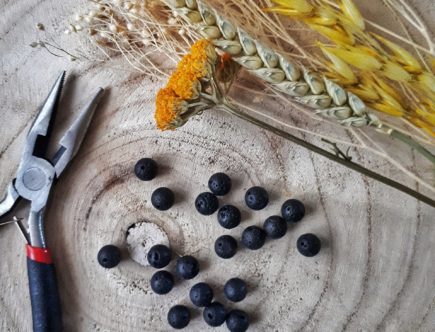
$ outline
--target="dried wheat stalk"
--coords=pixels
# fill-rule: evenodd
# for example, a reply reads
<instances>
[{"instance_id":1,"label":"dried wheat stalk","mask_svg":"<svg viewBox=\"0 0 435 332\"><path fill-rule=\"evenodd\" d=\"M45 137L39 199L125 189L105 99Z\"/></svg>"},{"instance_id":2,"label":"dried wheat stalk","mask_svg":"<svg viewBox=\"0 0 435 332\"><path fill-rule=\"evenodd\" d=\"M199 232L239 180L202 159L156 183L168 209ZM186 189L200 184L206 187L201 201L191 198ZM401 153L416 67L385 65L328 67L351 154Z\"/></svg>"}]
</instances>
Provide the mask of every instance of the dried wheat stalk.
<instances>
[{"instance_id":1,"label":"dried wheat stalk","mask_svg":"<svg viewBox=\"0 0 435 332\"><path fill-rule=\"evenodd\" d=\"M241 28L235 25L201 0L163 0L173 11L177 16L181 16L194 29L206 38L212 40L215 46L223 52L231 55L232 59L254 75L267 82L275 89L292 97L292 99L313 109L319 114L337 120L341 125L356 127L370 126L378 131L400 140L414 148L433 163L435 163L435 156L422 146L403 133L387 125L371 112L369 108L358 96L346 90L336 83L305 67L286 58L252 37Z\"/></svg>"},{"instance_id":2,"label":"dried wheat stalk","mask_svg":"<svg viewBox=\"0 0 435 332\"><path fill-rule=\"evenodd\" d=\"M315 1L311 0L271 0L276 6L270 7L266 11L288 16L317 33L316 37L320 36L328 41L328 45L316 43L323 53L325 60L320 55L319 60L325 62L325 70L327 77L332 79L343 87L359 96L372 109L397 117L403 118L422 129L431 136L435 137L435 118L434 113L435 91L435 78L425 60L424 54L429 59L431 54L430 50L422 47L418 48L412 44L420 61L404 48L385 38L366 29L364 19L352 0L340 0L333 2L326 0ZM419 32L424 36L425 31L419 22L418 17L411 18L406 16L409 24L415 27L420 27ZM398 13L402 13L401 9L396 7L397 12L393 10L393 14L397 17ZM394 3L399 0L389 0Z\"/></svg>"}]
</instances>

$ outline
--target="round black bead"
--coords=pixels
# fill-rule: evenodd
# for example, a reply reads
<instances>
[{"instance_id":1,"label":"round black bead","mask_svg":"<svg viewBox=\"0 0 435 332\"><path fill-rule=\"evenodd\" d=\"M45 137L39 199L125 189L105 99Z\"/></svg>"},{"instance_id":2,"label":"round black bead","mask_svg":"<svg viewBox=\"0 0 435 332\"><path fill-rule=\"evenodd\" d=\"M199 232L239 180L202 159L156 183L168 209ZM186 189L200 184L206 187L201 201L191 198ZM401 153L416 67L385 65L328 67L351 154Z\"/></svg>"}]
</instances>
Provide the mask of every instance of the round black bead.
<instances>
[{"instance_id":1,"label":"round black bead","mask_svg":"<svg viewBox=\"0 0 435 332\"><path fill-rule=\"evenodd\" d=\"M221 196L225 195L230 191L231 187L231 180L229 176L224 173L214 173L210 178L208 184L210 191L216 195Z\"/></svg>"},{"instance_id":2,"label":"round black bead","mask_svg":"<svg viewBox=\"0 0 435 332\"><path fill-rule=\"evenodd\" d=\"M304 216L305 214L305 208L304 204L300 201L295 199L289 199L282 204L281 211L282 217L288 222L297 222L301 220Z\"/></svg>"},{"instance_id":3,"label":"round black bead","mask_svg":"<svg viewBox=\"0 0 435 332\"><path fill-rule=\"evenodd\" d=\"M143 158L138 161L135 165L134 170L135 174L140 180L145 181L149 181L155 178L158 169L157 164L153 159L149 158Z\"/></svg>"},{"instance_id":4,"label":"round black bead","mask_svg":"<svg viewBox=\"0 0 435 332\"><path fill-rule=\"evenodd\" d=\"M227 299L233 302L239 302L243 300L246 296L247 292L247 287L246 282L239 278L232 278L225 283L224 288L224 293Z\"/></svg>"},{"instance_id":5,"label":"round black bead","mask_svg":"<svg viewBox=\"0 0 435 332\"><path fill-rule=\"evenodd\" d=\"M193 279L199 272L199 264L197 260L197 259L192 256L185 256L178 258L178 259L176 263L176 272L178 276L184 279Z\"/></svg>"},{"instance_id":6,"label":"round black bead","mask_svg":"<svg viewBox=\"0 0 435 332\"><path fill-rule=\"evenodd\" d=\"M248 329L249 325L249 318L245 311L239 310L233 310L231 311L230 311L227 317L226 322L227 327L230 332L244 332Z\"/></svg>"},{"instance_id":7,"label":"round black bead","mask_svg":"<svg viewBox=\"0 0 435 332\"><path fill-rule=\"evenodd\" d=\"M243 231L242 236L242 242L247 249L255 250L259 249L264 245L266 237L266 233L263 229L256 226L249 226Z\"/></svg>"},{"instance_id":8,"label":"round black bead","mask_svg":"<svg viewBox=\"0 0 435 332\"><path fill-rule=\"evenodd\" d=\"M147 259L150 265L155 268L162 268L168 265L171 260L172 256L172 252L171 251L167 246L160 244L156 245L154 245L149 251L147 255Z\"/></svg>"},{"instance_id":9,"label":"round black bead","mask_svg":"<svg viewBox=\"0 0 435 332\"><path fill-rule=\"evenodd\" d=\"M221 226L227 229L231 229L236 227L240 224L241 218L241 214L238 208L232 205L224 205L219 209L218 214L218 221Z\"/></svg>"},{"instance_id":10,"label":"round black bead","mask_svg":"<svg viewBox=\"0 0 435 332\"><path fill-rule=\"evenodd\" d=\"M190 321L191 315L189 310L186 306L180 305L174 305L169 311L167 317L168 322L170 326L176 329L182 329L188 325Z\"/></svg>"},{"instance_id":11,"label":"round black bead","mask_svg":"<svg viewBox=\"0 0 435 332\"><path fill-rule=\"evenodd\" d=\"M312 257L318 254L321 248L321 242L319 238L315 235L310 233L306 234L304 234L299 237L297 241L297 248L299 252L303 255L308 257Z\"/></svg>"},{"instance_id":12,"label":"round black bead","mask_svg":"<svg viewBox=\"0 0 435 332\"><path fill-rule=\"evenodd\" d=\"M163 187L159 187L161 188L158 188L152 193L151 200L152 205L157 209L163 211L167 210L173 206L175 198L174 197L174 193L169 188Z\"/></svg>"},{"instance_id":13,"label":"round black bead","mask_svg":"<svg viewBox=\"0 0 435 332\"><path fill-rule=\"evenodd\" d=\"M212 301L213 297L213 290L207 283L201 282L196 284L191 288L189 295L192 303L196 306L201 307L205 307L210 305Z\"/></svg>"},{"instance_id":14,"label":"round black bead","mask_svg":"<svg viewBox=\"0 0 435 332\"><path fill-rule=\"evenodd\" d=\"M172 289L174 285L174 279L171 273L167 271L163 270L161 271L156 271L151 278L150 284L152 289L155 293L160 294L160 295L169 293Z\"/></svg>"},{"instance_id":15,"label":"round black bead","mask_svg":"<svg viewBox=\"0 0 435 332\"><path fill-rule=\"evenodd\" d=\"M268 217L265 221L263 227L268 237L272 239L277 239L282 237L286 234L288 225L287 226L287 222L284 219L279 216L275 216Z\"/></svg>"},{"instance_id":16,"label":"round black bead","mask_svg":"<svg viewBox=\"0 0 435 332\"><path fill-rule=\"evenodd\" d=\"M195 201L195 206L198 212L204 215L210 215L214 213L218 208L219 207L219 203L217 197L213 194L209 192L204 192L200 194L199 194Z\"/></svg>"},{"instance_id":17,"label":"round black bead","mask_svg":"<svg viewBox=\"0 0 435 332\"><path fill-rule=\"evenodd\" d=\"M97 258L98 261L100 265L106 268L112 268L116 266L120 263L121 259L121 253L118 247L117 247L113 245L106 245L101 248L98 253Z\"/></svg>"},{"instance_id":18,"label":"round black bead","mask_svg":"<svg viewBox=\"0 0 435 332\"><path fill-rule=\"evenodd\" d=\"M237 246L237 242L232 236L226 235L222 235L224 236L221 236L216 239L214 248L217 255L222 258L227 259L231 258L232 257L236 254L238 245Z\"/></svg>"},{"instance_id":19,"label":"round black bead","mask_svg":"<svg viewBox=\"0 0 435 332\"><path fill-rule=\"evenodd\" d=\"M221 303L217 302L214 302L204 309L203 313L203 317L206 323L211 326L215 327L219 326L223 324L226 318L226 311L224 307Z\"/></svg>"},{"instance_id":20,"label":"round black bead","mask_svg":"<svg viewBox=\"0 0 435 332\"><path fill-rule=\"evenodd\" d=\"M268 193L264 188L256 186L255 186L247 190L245 195L245 199L246 205L250 208L254 210L260 210L267 206L267 205L269 201L269 197Z\"/></svg>"}]
</instances>

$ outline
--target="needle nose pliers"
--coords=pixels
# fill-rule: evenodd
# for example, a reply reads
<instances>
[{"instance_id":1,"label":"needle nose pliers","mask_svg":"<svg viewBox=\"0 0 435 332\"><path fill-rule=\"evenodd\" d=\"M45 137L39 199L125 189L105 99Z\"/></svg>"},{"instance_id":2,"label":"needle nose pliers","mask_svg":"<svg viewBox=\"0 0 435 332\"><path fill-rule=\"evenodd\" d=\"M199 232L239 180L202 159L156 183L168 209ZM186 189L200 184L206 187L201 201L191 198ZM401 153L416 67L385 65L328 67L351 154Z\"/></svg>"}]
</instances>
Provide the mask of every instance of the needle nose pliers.
<instances>
[{"instance_id":1,"label":"needle nose pliers","mask_svg":"<svg viewBox=\"0 0 435 332\"><path fill-rule=\"evenodd\" d=\"M78 151L93 116L96 107L101 98L104 90L100 88L76 119L60 140L58 150L50 157L46 157L48 144L50 139L65 77L65 72L62 72L56 81L45 102L39 112L27 135L20 163L17 170L16 177L9 184L5 198L0 202L0 225L6 221L19 201L23 199L30 202L30 210L28 218L28 230L24 227L20 220L14 217L26 239L27 263L32 314L34 332L62 331L62 320L60 303L54 267L50 252L47 247L44 232L44 213L52 186Z\"/></svg>"}]
</instances>

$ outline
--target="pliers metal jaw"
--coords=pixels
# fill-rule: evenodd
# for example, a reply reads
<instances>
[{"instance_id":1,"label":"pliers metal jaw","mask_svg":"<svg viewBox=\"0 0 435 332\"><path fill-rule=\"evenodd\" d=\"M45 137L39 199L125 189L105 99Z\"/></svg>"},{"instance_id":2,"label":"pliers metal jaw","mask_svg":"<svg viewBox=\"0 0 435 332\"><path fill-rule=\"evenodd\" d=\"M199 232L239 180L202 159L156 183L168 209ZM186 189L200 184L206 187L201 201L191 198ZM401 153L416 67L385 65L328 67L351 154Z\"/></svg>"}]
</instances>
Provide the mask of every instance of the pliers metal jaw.
<instances>
[{"instance_id":1,"label":"pliers metal jaw","mask_svg":"<svg viewBox=\"0 0 435 332\"><path fill-rule=\"evenodd\" d=\"M44 212L53 185L76 154L83 140L94 113L95 109L103 94L103 89L100 88L60 140L58 149L52 157L46 157L47 149L55 118L66 73L62 72L56 81L28 133L15 179L9 184L5 198L0 203L0 225L7 223L14 207L22 199L30 202L30 210L28 220L28 232L18 219L13 219L20 227L27 242L28 271L30 292L32 305L33 327L34 331L62 331L62 326L60 305L55 275L50 252L46 245L44 230Z\"/></svg>"}]
</instances>

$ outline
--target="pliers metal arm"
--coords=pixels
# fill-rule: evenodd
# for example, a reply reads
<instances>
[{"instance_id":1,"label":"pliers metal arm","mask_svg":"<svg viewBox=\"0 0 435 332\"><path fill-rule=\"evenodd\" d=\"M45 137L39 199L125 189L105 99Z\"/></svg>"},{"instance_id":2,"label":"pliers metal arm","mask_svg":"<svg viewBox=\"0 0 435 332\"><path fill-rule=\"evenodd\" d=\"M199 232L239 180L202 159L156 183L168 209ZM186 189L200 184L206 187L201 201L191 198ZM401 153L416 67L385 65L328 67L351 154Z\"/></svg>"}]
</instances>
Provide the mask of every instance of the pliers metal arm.
<instances>
[{"instance_id":1,"label":"pliers metal arm","mask_svg":"<svg viewBox=\"0 0 435 332\"><path fill-rule=\"evenodd\" d=\"M23 234L27 241L27 260L30 294L32 308L33 328L34 332L57 331L62 331L62 321L59 297L54 268L50 252L46 244L44 230L44 214L51 189L54 183L60 176L77 152L82 142L94 113L96 107L103 93L103 89L99 89L61 139L56 153L50 158L46 157L47 149L51 134L65 76L65 71L58 78L30 129L27 136L20 163L15 178L8 186L6 197L0 203L0 226L7 215L11 214L12 210L19 200L24 199L30 202L30 210L28 220L28 231ZM21 225L20 230L26 229Z\"/></svg>"}]
</instances>

